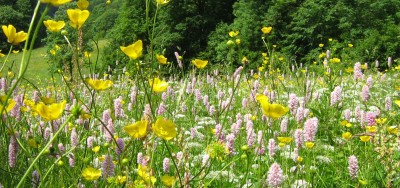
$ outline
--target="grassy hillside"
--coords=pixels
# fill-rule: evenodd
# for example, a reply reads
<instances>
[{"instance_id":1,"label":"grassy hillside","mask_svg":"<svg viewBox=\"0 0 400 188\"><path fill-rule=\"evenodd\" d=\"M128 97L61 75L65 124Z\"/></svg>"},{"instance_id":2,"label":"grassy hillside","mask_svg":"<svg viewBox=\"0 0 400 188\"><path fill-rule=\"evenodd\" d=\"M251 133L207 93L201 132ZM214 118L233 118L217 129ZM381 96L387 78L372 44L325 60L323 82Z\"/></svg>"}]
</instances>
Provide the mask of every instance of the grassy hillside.
<instances>
[{"instance_id":1,"label":"grassy hillside","mask_svg":"<svg viewBox=\"0 0 400 188\"><path fill-rule=\"evenodd\" d=\"M47 62L47 57L48 53L46 51L46 47L41 47L33 50L32 53L30 63L27 71L25 75L26 78L32 81L41 82L46 82L50 80L51 76L49 69L49 65ZM21 49L20 52L16 54L11 53L6 63L5 64L2 72L0 73L3 75L7 74L8 70L14 72L17 77L20 64L23 54ZM98 55L97 50L93 50L95 51L91 53L91 61L95 61ZM102 48L106 45L107 41L102 39L99 43L100 53L102 50ZM0 58L0 62L3 64L6 58L7 57L2 57L4 58ZM99 57L99 61L102 59Z\"/></svg>"}]
</instances>

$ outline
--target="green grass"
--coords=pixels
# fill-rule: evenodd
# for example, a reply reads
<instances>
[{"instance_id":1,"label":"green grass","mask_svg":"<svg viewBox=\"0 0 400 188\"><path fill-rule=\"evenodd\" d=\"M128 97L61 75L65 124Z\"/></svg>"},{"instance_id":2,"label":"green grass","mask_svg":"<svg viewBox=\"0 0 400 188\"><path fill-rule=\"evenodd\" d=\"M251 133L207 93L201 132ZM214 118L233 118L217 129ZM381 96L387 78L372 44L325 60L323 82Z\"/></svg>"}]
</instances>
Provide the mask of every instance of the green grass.
<instances>
[{"instance_id":1,"label":"green grass","mask_svg":"<svg viewBox=\"0 0 400 188\"><path fill-rule=\"evenodd\" d=\"M40 47L33 50L28 68L25 74L25 78L31 81L40 82L45 82L50 81L51 77L49 70L49 65L47 62L47 57L48 55L46 47ZM16 54L11 53L6 63L5 64L1 74L5 76L8 71L12 71L17 77L19 70L21 61L23 53L21 49L20 52ZM99 40L98 44L100 52L100 56L102 50L107 43L107 40ZM95 48L91 56L91 61L95 61L98 55L97 51ZM4 64L6 57L2 57L4 58L0 58L0 62ZM98 60L101 61L101 55ZM94 49L95 47L94 43L93 45ZM26 52L26 57L28 54Z\"/></svg>"},{"instance_id":2,"label":"green grass","mask_svg":"<svg viewBox=\"0 0 400 188\"><path fill-rule=\"evenodd\" d=\"M46 61L46 48L44 47L39 47L41 48L34 49L32 52L30 63L26 72L25 77L29 79L40 80L50 79L50 74L48 74L48 65ZM14 72L17 77L19 70L22 57L23 54L21 50L18 54L10 54L9 58L5 64L3 69L2 74L3 75L7 74L8 70ZM1 62L4 63L6 57L3 57Z\"/></svg>"}]
</instances>

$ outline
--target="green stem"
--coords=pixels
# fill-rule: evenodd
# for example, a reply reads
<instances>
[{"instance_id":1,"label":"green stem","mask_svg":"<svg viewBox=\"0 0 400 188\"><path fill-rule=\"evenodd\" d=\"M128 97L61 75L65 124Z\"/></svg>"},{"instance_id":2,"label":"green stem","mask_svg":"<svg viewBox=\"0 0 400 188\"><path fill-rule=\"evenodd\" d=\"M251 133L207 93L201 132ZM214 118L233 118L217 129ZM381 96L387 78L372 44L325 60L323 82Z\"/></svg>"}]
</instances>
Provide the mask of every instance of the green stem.
<instances>
[{"instance_id":1,"label":"green stem","mask_svg":"<svg viewBox=\"0 0 400 188\"><path fill-rule=\"evenodd\" d=\"M8 60L10 53L12 52L13 46L11 45L10 49L6 57L6 58L3 63L2 68L1 66L0 71L1 73L5 65Z\"/></svg>"},{"instance_id":2,"label":"green stem","mask_svg":"<svg viewBox=\"0 0 400 188\"><path fill-rule=\"evenodd\" d=\"M181 188L182 187L183 187L181 176L179 172L178 166L177 165L168 146L166 141L163 139L163 142L166 147L169 154L176 170L179 180Z\"/></svg>"},{"instance_id":3,"label":"green stem","mask_svg":"<svg viewBox=\"0 0 400 188\"><path fill-rule=\"evenodd\" d=\"M218 175L213 177L213 179L211 179L211 181L206 184L207 187L218 177L221 172L225 170L228 166L237 161L241 158L239 156L238 158L230 162L226 165L220 170Z\"/></svg>"},{"instance_id":4,"label":"green stem","mask_svg":"<svg viewBox=\"0 0 400 188\"><path fill-rule=\"evenodd\" d=\"M27 40L26 40L25 44L21 61L20 65L19 76L18 74L18 79L23 76L23 75L26 71L29 64L32 52L33 46L38 34L38 32L43 21L49 9L49 5L47 5L40 18L35 29L34 33L30 42L29 51L27 59L27 63L25 66L25 53L27 52L28 44L29 37L32 31L34 22L38 12L40 5L41 2L39 0L38 3L35 8L30 25L27 36Z\"/></svg>"},{"instance_id":5,"label":"green stem","mask_svg":"<svg viewBox=\"0 0 400 188\"><path fill-rule=\"evenodd\" d=\"M68 123L73 117L72 115L67 118L67 119L61 126L58 130L53 136L50 140L43 148L39 154L38 154L29 167L26 171L25 173L19 182L17 186L17 188L18 188L24 185L23 184L24 180L25 180L32 169L33 167L39 159L46 151L52 143L58 136Z\"/></svg>"}]
</instances>

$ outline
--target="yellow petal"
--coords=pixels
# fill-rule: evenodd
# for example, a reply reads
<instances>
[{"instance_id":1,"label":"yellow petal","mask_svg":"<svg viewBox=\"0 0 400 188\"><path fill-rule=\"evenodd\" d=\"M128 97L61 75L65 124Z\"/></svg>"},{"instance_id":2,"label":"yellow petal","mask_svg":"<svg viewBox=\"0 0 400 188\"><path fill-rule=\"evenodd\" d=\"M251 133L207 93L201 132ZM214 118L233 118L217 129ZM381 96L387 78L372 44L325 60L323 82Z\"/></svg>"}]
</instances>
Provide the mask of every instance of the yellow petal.
<instances>
[{"instance_id":1,"label":"yellow petal","mask_svg":"<svg viewBox=\"0 0 400 188\"><path fill-rule=\"evenodd\" d=\"M146 136L147 132L148 122L147 120L143 120L141 121L135 122L135 123L124 127L124 129L131 137L136 138L141 138L145 136Z\"/></svg>"},{"instance_id":2,"label":"yellow petal","mask_svg":"<svg viewBox=\"0 0 400 188\"><path fill-rule=\"evenodd\" d=\"M86 10L87 9L89 5L89 1L85 0L79 0L77 3L78 8L82 10Z\"/></svg>"},{"instance_id":3,"label":"yellow petal","mask_svg":"<svg viewBox=\"0 0 400 188\"><path fill-rule=\"evenodd\" d=\"M89 17L90 13L88 10L72 9L68 9L67 12L68 16L70 20L70 24L73 28L78 29L80 29L87 19Z\"/></svg>"},{"instance_id":4,"label":"yellow petal","mask_svg":"<svg viewBox=\"0 0 400 188\"><path fill-rule=\"evenodd\" d=\"M43 22L47 29L52 32L58 32L65 26L65 22L63 21L47 20Z\"/></svg>"},{"instance_id":5,"label":"yellow petal","mask_svg":"<svg viewBox=\"0 0 400 188\"><path fill-rule=\"evenodd\" d=\"M194 59L193 61L192 59L192 64L194 64L198 69L202 69L206 67L205 66L208 64L208 60Z\"/></svg>"},{"instance_id":6,"label":"yellow petal","mask_svg":"<svg viewBox=\"0 0 400 188\"><path fill-rule=\"evenodd\" d=\"M140 57L141 57L143 48L142 40L138 40L133 44L126 47L120 46L120 49L129 57L134 60Z\"/></svg>"},{"instance_id":7,"label":"yellow petal","mask_svg":"<svg viewBox=\"0 0 400 188\"><path fill-rule=\"evenodd\" d=\"M271 32L272 28L273 27L264 27L260 30L265 34L269 34Z\"/></svg>"},{"instance_id":8,"label":"yellow petal","mask_svg":"<svg viewBox=\"0 0 400 188\"><path fill-rule=\"evenodd\" d=\"M161 64L165 64L163 65L167 64L167 58L163 55L158 55L157 53L156 57L157 61Z\"/></svg>"}]
</instances>

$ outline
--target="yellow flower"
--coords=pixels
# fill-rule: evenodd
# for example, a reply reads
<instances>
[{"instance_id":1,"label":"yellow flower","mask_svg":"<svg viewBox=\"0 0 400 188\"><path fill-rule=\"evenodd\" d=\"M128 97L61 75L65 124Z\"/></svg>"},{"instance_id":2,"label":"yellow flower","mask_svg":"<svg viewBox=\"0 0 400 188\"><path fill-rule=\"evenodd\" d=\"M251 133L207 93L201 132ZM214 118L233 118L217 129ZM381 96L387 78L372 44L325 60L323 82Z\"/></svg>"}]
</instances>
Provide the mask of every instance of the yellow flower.
<instances>
[{"instance_id":1,"label":"yellow flower","mask_svg":"<svg viewBox=\"0 0 400 188\"><path fill-rule=\"evenodd\" d=\"M338 58L333 58L329 60L331 63L339 63L342 61Z\"/></svg>"},{"instance_id":2,"label":"yellow flower","mask_svg":"<svg viewBox=\"0 0 400 188\"><path fill-rule=\"evenodd\" d=\"M59 119L61 116L64 110L66 103L66 101L64 100L59 103L52 103L54 104L46 105L45 103L41 102L36 105L35 106L33 110L37 113L43 118L48 121L55 120Z\"/></svg>"},{"instance_id":3,"label":"yellow flower","mask_svg":"<svg viewBox=\"0 0 400 188\"><path fill-rule=\"evenodd\" d=\"M360 136L360 140L364 142L366 142L370 141L371 137L372 136L365 135L364 136Z\"/></svg>"},{"instance_id":4,"label":"yellow flower","mask_svg":"<svg viewBox=\"0 0 400 188\"><path fill-rule=\"evenodd\" d=\"M397 126L387 126L386 129L389 133L393 134L397 134L398 133L398 129Z\"/></svg>"},{"instance_id":5,"label":"yellow flower","mask_svg":"<svg viewBox=\"0 0 400 188\"><path fill-rule=\"evenodd\" d=\"M172 0L156 0L157 4L164 5L170 2Z\"/></svg>"},{"instance_id":6,"label":"yellow flower","mask_svg":"<svg viewBox=\"0 0 400 188\"><path fill-rule=\"evenodd\" d=\"M271 32L272 28L273 27L264 27L260 30L264 33L262 34L269 34Z\"/></svg>"},{"instance_id":7,"label":"yellow flower","mask_svg":"<svg viewBox=\"0 0 400 188\"><path fill-rule=\"evenodd\" d=\"M353 69L355 68L349 67L344 70L346 71L344 72L351 73L355 70Z\"/></svg>"},{"instance_id":8,"label":"yellow flower","mask_svg":"<svg viewBox=\"0 0 400 188\"><path fill-rule=\"evenodd\" d=\"M378 118L374 120L376 121L376 123L381 125L385 123L387 120L387 118Z\"/></svg>"},{"instance_id":9,"label":"yellow flower","mask_svg":"<svg viewBox=\"0 0 400 188\"><path fill-rule=\"evenodd\" d=\"M362 185L367 185L369 183L365 180L361 179L359 179L359 183Z\"/></svg>"},{"instance_id":10,"label":"yellow flower","mask_svg":"<svg viewBox=\"0 0 400 188\"><path fill-rule=\"evenodd\" d=\"M86 78L85 80L90 87L95 90L102 91L100 90L105 90L111 87L112 87L113 83L111 80L100 80L96 79Z\"/></svg>"},{"instance_id":11,"label":"yellow flower","mask_svg":"<svg viewBox=\"0 0 400 188\"><path fill-rule=\"evenodd\" d=\"M0 51L0 58L5 57L3 56L7 56L5 54L1 53L1 49Z\"/></svg>"},{"instance_id":12,"label":"yellow flower","mask_svg":"<svg viewBox=\"0 0 400 188\"><path fill-rule=\"evenodd\" d=\"M49 105L57 102L57 100L56 99L51 97L41 96L40 99L45 105Z\"/></svg>"},{"instance_id":13,"label":"yellow flower","mask_svg":"<svg viewBox=\"0 0 400 188\"><path fill-rule=\"evenodd\" d=\"M56 51L53 49L52 49L49 51L51 55L55 56L56 55Z\"/></svg>"},{"instance_id":14,"label":"yellow flower","mask_svg":"<svg viewBox=\"0 0 400 188\"><path fill-rule=\"evenodd\" d=\"M328 41L331 42L334 40L331 38L329 38Z\"/></svg>"},{"instance_id":15,"label":"yellow flower","mask_svg":"<svg viewBox=\"0 0 400 188\"><path fill-rule=\"evenodd\" d=\"M80 29L87 19L89 17L90 13L88 10L72 9L68 9L67 12L68 16L70 20L70 24L73 28L78 29Z\"/></svg>"},{"instance_id":16,"label":"yellow flower","mask_svg":"<svg viewBox=\"0 0 400 188\"><path fill-rule=\"evenodd\" d=\"M361 64L361 68L364 70L368 69L368 68L367 64L363 64L362 66Z\"/></svg>"},{"instance_id":17,"label":"yellow flower","mask_svg":"<svg viewBox=\"0 0 400 188\"><path fill-rule=\"evenodd\" d=\"M365 127L367 132L374 133L377 131L377 127L375 126L367 126Z\"/></svg>"},{"instance_id":18,"label":"yellow flower","mask_svg":"<svg viewBox=\"0 0 400 188\"><path fill-rule=\"evenodd\" d=\"M161 177L161 180L164 185L168 187L172 187L175 182L176 181L174 176L165 175Z\"/></svg>"},{"instance_id":19,"label":"yellow flower","mask_svg":"<svg viewBox=\"0 0 400 188\"><path fill-rule=\"evenodd\" d=\"M13 55L14 54L18 54L19 52L19 50L12 50ZM1 51L1 50L0 49L0 51Z\"/></svg>"},{"instance_id":20,"label":"yellow flower","mask_svg":"<svg viewBox=\"0 0 400 188\"><path fill-rule=\"evenodd\" d=\"M158 55L157 53L156 58L159 63L164 65L167 64L167 58L163 55Z\"/></svg>"},{"instance_id":21,"label":"yellow flower","mask_svg":"<svg viewBox=\"0 0 400 188\"><path fill-rule=\"evenodd\" d=\"M236 39L235 41L237 45L240 45L241 41L240 39Z\"/></svg>"},{"instance_id":22,"label":"yellow flower","mask_svg":"<svg viewBox=\"0 0 400 188\"><path fill-rule=\"evenodd\" d=\"M49 3L54 6L60 6L67 3L71 1L72 0L39 0L43 3Z\"/></svg>"},{"instance_id":23,"label":"yellow flower","mask_svg":"<svg viewBox=\"0 0 400 188\"><path fill-rule=\"evenodd\" d=\"M192 64L194 64L198 69L202 69L208 64L208 60L206 60L194 59L193 61L192 59Z\"/></svg>"},{"instance_id":24,"label":"yellow flower","mask_svg":"<svg viewBox=\"0 0 400 188\"><path fill-rule=\"evenodd\" d=\"M229 154L229 150L225 143L221 142L217 141L219 142L214 142L210 144L206 147L205 151L212 159L217 158L218 160L222 160L223 158Z\"/></svg>"},{"instance_id":25,"label":"yellow flower","mask_svg":"<svg viewBox=\"0 0 400 188\"><path fill-rule=\"evenodd\" d=\"M342 138L346 139L347 140L351 138L352 136L353 135L349 132L346 132L342 134Z\"/></svg>"},{"instance_id":26,"label":"yellow flower","mask_svg":"<svg viewBox=\"0 0 400 188\"><path fill-rule=\"evenodd\" d=\"M134 60L140 57L141 57L143 48L142 40L139 40L134 43L133 44L126 47L120 46L120 49L129 57Z\"/></svg>"},{"instance_id":27,"label":"yellow flower","mask_svg":"<svg viewBox=\"0 0 400 188\"><path fill-rule=\"evenodd\" d=\"M51 32L58 32L65 26L65 22L63 21L47 20L45 21L43 21L43 22L47 29Z\"/></svg>"},{"instance_id":28,"label":"yellow flower","mask_svg":"<svg viewBox=\"0 0 400 188\"><path fill-rule=\"evenodd\" d=\"M299 155L296 159L296 161L300 163L301 162L305 159L304 158L300 156Z\"/></svg>"},{"instance_id":29,"label":"yellow flower","mask_svg":"<svg viewBox=\"0 0 400 188\"><path fill-rule=\"evenodd\" d=\"M90 53L86 51L84 53L84 57L86 58L90 58L91 57L91 53Z\"/></svg>"},{"instance_id":30,"label":"yellow flower","mask_svg":"<svg viewBox=\"0 0 400 188\"><path fill-rule=\"evenodd\" d=\"M279 104L270 104L267 96L261 94L257 94L256 98L257 100L261 105L263 114L271 118L276 119L277 119L286 114L289 110L290 109Z\"/></svg>"},{"instance_id":31,"label":"yellow flower","mask_svg":"<svg viewBox=\"0 0 400 188\"><path fill-rule=\"evenodd\" d=\"M85 0L78 0L77 5L80 10L86 10L87 9L89 5L89 1Z\"/></svg>"},{"instance_id":32,"label":"yellow flower","mask_svg":"<svg viewBox=\"0 0 400 188\"><path fill-rule=\"evenodd\" d=\"M320 45L319 43L319 47L321 47L321 48L325 45L321 43Z\"/></svg>"},{"instance_id":33,"label":"yellow flower","mask_svg":"<svg viewBox=\"0 0 400 188\"><path fill-rule=\"evenodd\" d=\"M349 128L353 125L346 120L342 120L344 121L340 121L339 123L341 126L345 126Z\"/></svg>"},{"instance_id":34,"label":"yellow flower","mask_svg":"<svg viewBox=\"0 0 400 188\"><path fill-rule=\"evenodd\" d=\"M92 150L95 154L96 153L100 151L100 146L96 146L92 148Z\"/></svg>"},{"instance_id":35,"label":"yellow flower","mask_svg":"<svg viewBox=\"0 0 400 188\"><path fill-rule=\"evenodd\" d=\"M239 33L239 31L230 31L229 34L230 37L236 37Z\"/></svg>"},{"instance_id":36,"label":"yellow flower","mask_svg":"<svg viewBox=\"0 0 400 188\"><path fill-rule=\"evenodd\" d=\"M85 180L92 181L97 180L101 175L101 171L92 167L87 167L89 168L85 168L82 172L82 175Z\"/></svg>"},{"instance_id":37,"label":"yellow flower","mask_svg":"<svg viewBox=\"0 0 400 188\"><path fill-rule=\"evenodd\" d=\"M158 117L156 121L152 126L153 131L157 136L162 138L168 141L175 137L177 134L177 132L175 128L176 126L171 120L165 119L162 117Z\"/></svg>"},{"instance_id":38,"label":"yellow flower","mask_svg":"<svg viewBox=\"0 0 400 188\"><path fill-rule=\"evenodd\" d=\"M138 121L130 125L125 126L124 129L131 137L136 138L141 138L145 136L146 136L147 132L148 122L147 120L140 120L142 121Z\"/></svg>"},{"instance_id":39,"label":"yellow flower","mask_svg":"<svg viewBox=\"0 0 400 188\"><path fill-rule=\"evenodd\" d=\"M127 178L126 176L121 176L119 175L114 178L114 183L117 184L124 184L126 182Z\"/></svg>"},{"instance_id":40,"label":"yellow flower","mask_svg":"<svg viewBox=\"0 0 400 188\"><path fill-rule=\"evenodd\" d=\"M400 107L400 100L395 100L394 103L398 106Z\"/></svg>"},{"instance_id":41,"label":"yellow flower","mask_svg":"<svg viewBox=\"0 0 400 188\"><path fill-rule=\"evenodd\" d=\"M149 171L151 170L147 168L149 167L143 166L140 164L139 164L137 173L138 173L139 176L148 184L150 183L154 185L156 181L156 178L155 177L150 175Z\"/></svg>"},{"instance_id":42,"label":"yellow flower","mask_svg":"<svg viewBox=\"0 0 400 188\"><path fill-rule=\"evenodd\" d=\"M310 149L314 147L315 143L313 142L305 142L305 146Z\"/></svg>"},{"instance_id":43,"label":"yellow flower","mask_svg":"<svg viewBox=\"0 0 400 188\"><path fill-rule=\"evenodd\" d=\"M28 141L28 145L33 148L38 148L39 145L38 144L34 138L29 138Z\"/></svg>"},{"instance_id":44,"label":"yellow flower","mask_svg":"<svg viewBox=\"0 0 400 188\"><path fill-rule=\"evenodd\" d=\"M279 143L283 143L286 144L290 143L293 139L292 137L279 137L277 138Z\"/></svg>"},{"instance_id":45,"label":"yellow flower","mask_svg":"<svg viewBox=\"0 0 400 188\"><path fill-rule=\"evenodd\" d=\"M14 77L14 73L12 71L8 71L7 73L7 77L12 78Z\"/></svg>"},{"instance_id":46,"label":"yellow flower","mask_svg":"<svg viewBox=\"0 0 400 188\"><path fill-rule=\"evenodd\" d=\"M168 83L165 81L161 80L158 78L154 78L153 80L149 80L150 87L153 89L151 90L157 93L160 93L165 91L168 87Z\"/></svg>"},{"instance_id":47,"label":"yellow flower","mask_svg":"<svg viewBox=\"0 0 400 188\"><path fill-rule=\"evenodd\" d=\"M353 46L353 44L349 43L348 46L350 48L354 47Z\"/></svg>"},{"instance_id":48,"label":"yellow flower","mask_svg":"<svg viewBox=\"0 0 400 188\"><path fill-rule=\"evenodd\" d=\"M27 33L26 33L22 31L18 32L17 34L16 29L12 24L11 26L11 24L7 26L5 25L2 26L2 29L7 38L8 43L11 43L13 45L17 45L21 42L25 41L27 38Z\"/></svg>"},{"instance_id":49,"label":"yellow flower","mask_svg":"<svg viewBox=\"0 0 400 188\"><path fill-rule=\"evenodd\" d=\"M228 40L226 44L227 44L228 47L233 47L235 43L231 40Z\"/></svg>"},{"instance_id":50,"label":"yellow flower","mask_svg":"<svg viewBox=\"0 0 400 188\"><path fill-rule=\"evenodd\" d=\"M322 52L324 53L319 54L319 58L321 58L321 59L325 57L326 57L326 53Z\"/></svg>"}]
</instances>

